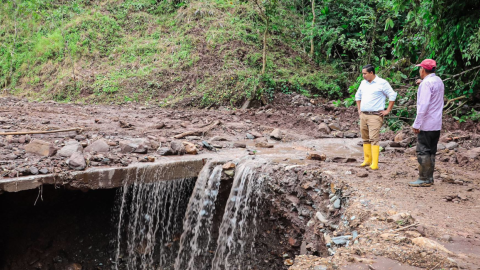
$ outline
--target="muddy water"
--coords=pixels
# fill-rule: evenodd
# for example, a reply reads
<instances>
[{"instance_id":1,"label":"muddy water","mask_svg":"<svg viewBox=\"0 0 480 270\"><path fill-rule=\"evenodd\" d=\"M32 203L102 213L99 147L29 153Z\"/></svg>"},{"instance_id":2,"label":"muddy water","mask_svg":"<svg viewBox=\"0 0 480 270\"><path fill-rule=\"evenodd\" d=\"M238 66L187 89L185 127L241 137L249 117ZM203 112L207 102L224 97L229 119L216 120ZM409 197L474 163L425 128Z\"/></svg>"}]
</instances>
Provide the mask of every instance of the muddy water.
<instances>
[{"instance_id":1,"label":"muddy water","mask_svg":"<svg viewBox=\"0 0 480 270\"><path fill-rule=\"evenodd\" d=\"M400 263L397 261L393 260L383 257L377 257L373 259L374 263L370 264L358 263L340 267L341 270L368 270L372 269L387 270L420 270L423 268L419 268Z\"/></svg>"}]
</instances>

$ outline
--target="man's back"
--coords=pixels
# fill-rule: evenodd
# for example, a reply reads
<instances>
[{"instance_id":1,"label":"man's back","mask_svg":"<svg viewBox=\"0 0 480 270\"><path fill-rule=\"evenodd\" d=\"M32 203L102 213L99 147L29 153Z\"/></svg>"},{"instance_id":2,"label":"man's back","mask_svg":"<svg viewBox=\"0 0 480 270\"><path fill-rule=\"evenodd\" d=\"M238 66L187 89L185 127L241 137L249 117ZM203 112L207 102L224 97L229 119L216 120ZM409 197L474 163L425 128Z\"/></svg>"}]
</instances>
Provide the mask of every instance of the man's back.
<instances>
[{"instance_id":1,"label":"man's back","mask_svg":"<svg viewBox=\"0 0 480 270\"><path fill-rule=\"evenodd\" d=\"M413 126L424 131L432 131L441 130L442 126L442 118L444 102L444 85L442 79L433 73L424 78L424 79L420 85L419 90L417 96L417 101L418 111L417 118Z\"/></svg>"}]
</instances>

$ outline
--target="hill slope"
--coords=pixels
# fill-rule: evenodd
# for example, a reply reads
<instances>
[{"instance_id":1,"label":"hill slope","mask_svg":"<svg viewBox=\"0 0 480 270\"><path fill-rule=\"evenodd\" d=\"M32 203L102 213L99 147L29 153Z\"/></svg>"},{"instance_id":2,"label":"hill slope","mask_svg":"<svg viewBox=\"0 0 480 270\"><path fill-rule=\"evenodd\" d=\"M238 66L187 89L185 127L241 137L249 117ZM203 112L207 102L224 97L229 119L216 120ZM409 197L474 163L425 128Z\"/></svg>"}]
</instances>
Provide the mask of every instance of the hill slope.
<instances>
[{"instance_id":1,"label":"hill slope","mask_svg":"<svg viewBox=\"0 0 480 270\"><path fill-rule=\"evenodd\" d=\"M61 3L49 0L29 1L3 2L0 7L0 75L0 85L12 94L33 99L88 102L116 102L135 101L163 105L183 103L188 105L204 107L214 105L238 106L256 90L257 97L272 98L274 91L290 92L295 91L308 96L316 94L326 96L339 92L346 80L330 66L319 67L304 52L302 36L297 27L302 21L286 6L279 6L276 13L282 18L271 27L267 40L267 66L265 75L261 76L262 62L262 44L264 24L254 3L249 1L198 0L176 3L169 1L134 0L116 1L65 1Z\"/></svg>"}]
</instances>

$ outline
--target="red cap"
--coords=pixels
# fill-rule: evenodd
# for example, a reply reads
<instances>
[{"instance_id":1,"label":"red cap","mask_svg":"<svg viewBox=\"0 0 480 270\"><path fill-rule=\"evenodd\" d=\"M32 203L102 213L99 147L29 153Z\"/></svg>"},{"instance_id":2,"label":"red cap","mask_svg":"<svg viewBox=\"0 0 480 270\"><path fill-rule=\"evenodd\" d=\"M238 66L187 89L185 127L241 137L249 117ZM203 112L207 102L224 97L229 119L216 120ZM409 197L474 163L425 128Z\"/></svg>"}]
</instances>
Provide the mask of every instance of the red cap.
<instances>
[{"instance_id":1,"label":"red cap","mask_svg":"<svg viewBox=\"0 0 480 270\"><path fill-rule=\"evenodd\" d=\"M424 60L419 64L415 66L422 67L427 70L431 70L436 67L436 61L435 61L431 59L426 59Z\"/></svg>"}]
</instances>

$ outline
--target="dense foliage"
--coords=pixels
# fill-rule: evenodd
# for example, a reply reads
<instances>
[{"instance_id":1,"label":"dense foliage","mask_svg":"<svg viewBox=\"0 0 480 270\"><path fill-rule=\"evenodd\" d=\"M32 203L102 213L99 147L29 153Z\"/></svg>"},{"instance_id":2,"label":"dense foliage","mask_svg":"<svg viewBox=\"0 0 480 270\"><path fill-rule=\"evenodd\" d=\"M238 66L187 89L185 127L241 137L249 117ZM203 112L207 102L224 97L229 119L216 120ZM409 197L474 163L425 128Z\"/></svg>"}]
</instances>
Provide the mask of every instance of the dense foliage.
<instances>
[{"instance_id":1,"label":"dense foliage","mask_svg":"<svg viewBox=\"0 0 480 270\"><path fill-rule=\"evenodd\" d=\"M253 97L268 103L276 91L287 93L298 92L308 96L321 96L335 100L336 106L351 106L355 103L352 97L360 81L360 68L368 62L376 65L380 76L386 78L401 94L395 114L406 121L414 116L415 80L418 76L414 64L426 58L434 58L440 64L437 73L445 80L448 99L454 99L446 109L447 113L455 114L460 121L477 118L480 77L480 1L476 0L316 0L142 0L104 1L76 0L70 1L48 0L0 0L0 86L7 92L36 99L53 99L64 101L104 102L108 101L121 102L132 100L168 105L185 100L196 106L226 105L240 106L244 100Z\"/></svg>"}]
</instances>

